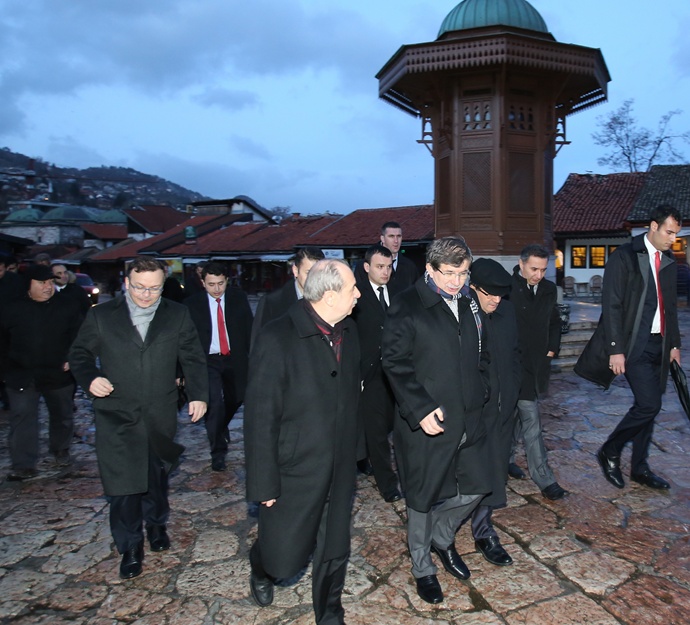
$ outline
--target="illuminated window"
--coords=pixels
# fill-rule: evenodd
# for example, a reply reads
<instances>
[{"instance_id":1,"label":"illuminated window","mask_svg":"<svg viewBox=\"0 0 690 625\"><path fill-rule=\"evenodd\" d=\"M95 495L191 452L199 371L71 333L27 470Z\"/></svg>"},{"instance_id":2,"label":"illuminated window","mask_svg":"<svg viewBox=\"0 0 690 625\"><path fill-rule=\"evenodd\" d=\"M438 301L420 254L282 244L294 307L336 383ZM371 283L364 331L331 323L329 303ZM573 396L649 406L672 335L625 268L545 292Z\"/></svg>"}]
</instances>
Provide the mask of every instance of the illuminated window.
<instances>
[{"instance_id":1,"label":"illuminated window","mask_svg":"<svg viewBox=\"0 0 690 625\"><path fill-rule=\"evenodd\" d=\"M590 264L589 265L590 268L601 268L605 266L606 258L606 248L603 246L590 246L589 251Z\"/></svg>"},{"instance_id":2,"label":"illuminated window","mask_svg":"<svg viewBox=\"0 0 690 625\"><path fill-rule=\"evenodd\" d=\"M571 268L586 268L587 256L587 246L573 246L571 249Z\"/></svg>"}]
</instances>

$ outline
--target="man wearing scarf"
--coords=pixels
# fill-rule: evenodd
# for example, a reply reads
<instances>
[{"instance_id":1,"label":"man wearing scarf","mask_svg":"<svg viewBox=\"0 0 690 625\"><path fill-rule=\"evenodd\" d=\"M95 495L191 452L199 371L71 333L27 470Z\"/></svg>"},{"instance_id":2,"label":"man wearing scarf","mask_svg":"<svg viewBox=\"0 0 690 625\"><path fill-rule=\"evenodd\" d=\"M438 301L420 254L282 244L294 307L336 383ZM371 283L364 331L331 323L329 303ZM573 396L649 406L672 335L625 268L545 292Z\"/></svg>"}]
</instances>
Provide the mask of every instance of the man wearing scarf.
<instances>
[{"instance_id":1,"label":"man wearing scarf","mask_svg":"<svg viewBox=\"0 0 690 625\"><path fill-rule=\"evenodd\" d=\"M92 396L96 423L96 451L102 483L110 505L110 527L118 551L123 555L119 575L124 579L135 577L142 572L144 521L151 551L162 551L171 547L166 527L169 514L167 473L176 465L184 448L174 441L177 425L177 395L178 362L186 382L191 420L196 422L204 416L208 399L208 383L205 355L186 306L161 298L165 276L164 265L153 258L136 258L127 270L125 297L111 300L90 309L70 352L69 360L72 371L79 385Z\"/></svg>"},{"instance_id":2,"label":"man wearing scarf","mask_svg":"<svg viewBox=\"0 0 690 625\"><path fill-rule=\"evenodd\" d=\"M418 594L424 601L434 604L443 602L443 593L436 575L437 571L431 554L435 552L446 570L457 579L469 579L470 572L454 547L455 533L465 518L470 515L484 494L491 490L485 468L465 461L466 449L482 442L485 432L481 418L482 408L488 397L488 383L482 346L482 322L477 304L469 295L467 284L472 253L462 238L447 237L433 241L426 250L426 274L392 301L381 340L383 365L399 406L394 426L394 444L408 512L408 542Z\"/></svg>"},{"instance_id":3,"label":"man wearing scarf","mask_svg":"<svg viewBox=\"0 0 690 625\"><path fill-rule=\"evenodd\" d=\"M316 625L341 625L345 619L341 601L350 547L350 518L356 471L357 404L360 392L359 345L355 323L348 318L359 296L353 273L342 260L320 260L312 266L304 286L304 297L292 305L287 313L263 327L252 348L244 414L247 499L259 503L258 537L250 551L250 591L257 604L263 607L272 604L275 579L290 579L303 569L312 553L312 598Z\"/></svg>"}]
</instances>

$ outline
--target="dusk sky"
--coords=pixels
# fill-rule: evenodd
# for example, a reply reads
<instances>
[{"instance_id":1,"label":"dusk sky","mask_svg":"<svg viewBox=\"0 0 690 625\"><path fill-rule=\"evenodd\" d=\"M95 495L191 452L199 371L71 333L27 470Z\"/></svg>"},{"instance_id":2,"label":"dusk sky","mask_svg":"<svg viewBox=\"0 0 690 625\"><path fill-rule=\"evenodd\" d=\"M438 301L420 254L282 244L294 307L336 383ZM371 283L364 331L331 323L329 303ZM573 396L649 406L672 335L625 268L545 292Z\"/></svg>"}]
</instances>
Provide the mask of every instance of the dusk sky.
<instances>
[{"instance_id":1,"label":"dusk sky","mask_svg":"<svg viewBox=\"0 0 690 625\"><path fill-rule=\"evenodd\" d=\"M418 145L422 122L379 100L376 74L401 45L435 40L444 17L459 3L454 0L157 0L1 0L0 5L0 146L62 166L124 166L159 176L215 199L247 194L264 207L286 206L299 213L348 212L357 209L432 203L433 199L433 161L425 147ZM532 0L557 41L601 49L611 75L608 102L568 118L568 146L563 147L555 162L554 192L571 172L609 172L596 164L605 151L591 142L597 119L617 109L626 99L635 98L634 111L640 125L655 128L661 116L672 109L687 109L671 123L676 132L690 131L690 1L670 0L656 4L634 0ZM688 159L690 146L678 143Z\"/></svg>"}]
</instances>

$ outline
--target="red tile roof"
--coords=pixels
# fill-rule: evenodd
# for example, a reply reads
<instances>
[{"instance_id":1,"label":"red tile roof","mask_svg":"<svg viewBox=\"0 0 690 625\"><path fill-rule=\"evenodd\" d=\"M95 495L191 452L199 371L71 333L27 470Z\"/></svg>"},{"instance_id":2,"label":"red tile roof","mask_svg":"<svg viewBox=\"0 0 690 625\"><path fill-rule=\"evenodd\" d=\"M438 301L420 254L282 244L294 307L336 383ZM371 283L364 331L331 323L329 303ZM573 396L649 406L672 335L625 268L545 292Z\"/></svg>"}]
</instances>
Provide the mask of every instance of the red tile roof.
<instances>
[{"instance_id":1,"label":"red tile roof","mask_svg":"<svg viewBox=\"0 0 690 625\"><path fill-rule=\"evenodd\" d=\"M381 225L389 221L394 221L400 223L403 233L403 241L429 241L434 239L434 211L432 205L419 205L402 207L371 209L360 209L342 217L328 227L310 237L309 244L318 246L353 247L369 246L379 241Z\"/></svg>"},{"instance_id":2,"label":"red tile roof","mask_svg":"<svg viewBox=\"0 0 690 625\"><path fill-rule=\"evenodd\" d=\"M603 175L593 174L570 174L564 184L554 197L553 216L553 230L556 235L573 234L589 234L622 233L627 231L625 223L649 174L642 172Z\"/></svg>"},{"instance_id":3,"label":"red tile roof","mask_svg":"<svg viewBox=\"0 0 690 625\"><path fill-rule=\"evenodd\" d=\"M126 224L106 224L84 223L79 223L80 227L87 233L100 240L111 240L111 241L127 239L128 235Z\"/></svg>"},{"instance_id":4,"label":"red tile roof","mask_svg":"<svg viewBox=\"0 0 690 625\"><path fill-rule=\"evenodd\" d=\"M179 211L168 205L146 205L142 206L138 206L123 210L127 217L136 223L147 232L152 234L163 233L189 218L189 214Z\"/></svg>"},{"instance_id":5,"label":"red tile roof","mask_svg":"<svg viewBox=\"0 0 690 625\"><path fill-rule=\"evenodd\" d=\"M95 262L108 261L116 261L133 258L143 251L158 244L161 244L170 239L177 242L177 237L184 237L183 231L185 227L190 226L200 227L206 222L213 220L217 216L193 216L164 233L138 241L130 240L114 245L99 253L92 256L90 260Z\"/></svg>"}]
</instances>

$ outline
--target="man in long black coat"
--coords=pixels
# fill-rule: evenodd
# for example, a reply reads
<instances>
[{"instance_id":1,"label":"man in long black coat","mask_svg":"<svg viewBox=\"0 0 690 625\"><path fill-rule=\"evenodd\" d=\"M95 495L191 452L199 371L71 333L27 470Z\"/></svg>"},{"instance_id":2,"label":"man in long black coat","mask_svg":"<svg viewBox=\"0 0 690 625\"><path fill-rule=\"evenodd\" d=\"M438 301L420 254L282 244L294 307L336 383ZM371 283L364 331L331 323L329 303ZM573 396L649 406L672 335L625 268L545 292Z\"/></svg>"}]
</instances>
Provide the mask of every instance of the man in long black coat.
<instances>
[{"instance_id":1,"label":"man in long black coat","mask_svg":"<svg viewBox=\"0 0 690 625\"><path fill-rule=\"evenodd\" d=\"M509 299L514 305L517 317L519 343L522 362L522 379L518 407L519 420L516 426L515 443L521 434L524 442L530 476L540 489L544 497L554 501L560 499L568 493L559 485L549 464L543 438L538 402L539 396L547 391L552 360L560 349L561 327L557 304L557 286L544 277L548 266L549 252L543 245L533 244L525 247L513 272L513 282Z\"/></svg>"},{"instance_id":2,"label":"man in long black coat","mask_svg":"<svg viewBox=\"0 0 690 625\"><path fill-rule=\"evenodd\" d=\"M468 465L465 461L465 449L483 439L485 431L481 417L483 405L488 397L488 380L483 373L483 357L479 308L474 300L464 294L472 255L463 239L449 237L433 241L426 250L426 275L393 300L385 323L382 341L383 366L393 389L399 407L394 426L395 451L407 505L408 521L408 543L419 597L430 603L439 603L444 599L430 552L435 552L448 572L460 579L467 579L471 574L454 547L455 534L461 523L490 489L488 475L483 464Z\"/></svg>"},{"instance_id":3,"label":"man in long black coat","mask_svg":"<svg viewBox=\"0 0 690 625\"><path fill-rule=\"evenodd\" d=\"M506 505L506 483L514 429L516 421L516 411L521 379L520 356L518 346L516 316L512 303L503 299L511 290L511 276L496 260L483 258L474 261L471 267L471 289L482 311L485 345L489 355L490 398L484 408L483 419L487 434L484 447L476 445L468 449L468 454L477 451L476 462L486 466L491 476L491 493L484 497L472 513L471 522L475 546L489 562L501 566L512 565L512 559L502 546L491 520L493 510Z\"/></svg>"},{"instance_id":4,"label":"man in long black coat","mask_svg":"<svg viewBox=\"0 0 690 625\"><path fill-rule=\"evenodd\" d=\"M273 579L291 578L302 569L313 551L312 594L316 623L320 625L343 624L344 614L341 599L350 547L350 515L355 482L356 416L360 388L358 339L354 322L348 318L359 295L353 273L343 261L321 260L312 267L305 284L303 299L293 305L288 312L262 329L252 350L244 416L247 496L250 501L260 502L258 536L250 552L252 596L261 607L273 602Z\"/></svg>"},{"instance_id":5,"label":"man in long black coat","mask_svg":"<svg viewBox=\"0 0 690 625\"><path fill-rule=\"evenodd\" d=\"M80 386L92 396L96 422L96 453L104 490L110 504L110 527L118 551L123 555L119 573L122 578L136 577L142 570L144 521L151 549L156 552L168 549L170 544L166 529L169 512L167 474L177 463L184 448L174 441L177 428L177 387L178 363L185 378L191 419L196 422L205 415L208 387L205 359L197 333L186 307L161 297L165 275L165 266L153 258L137 258L128 267L125 297L115 299L91 308L71 349L69 360L72 371Z\"/></svg>"},{"instance_id":6,"label":"man in long black coat","mask_svg":"<svg viewBox=\"0 0 690 625\"><path fill-rule=\"evenodd\" d=\"M247 296L241 289L229 286L229 273L225 264L213 261L206 264L202 271L203 291L184 300L198 332L202 347L206 356L209 381L209 403L204 422L210 446L211 466L214 471L226 470L226 457L229 440L229 423L243 402L247 384L249 355L253 317Z\"/></svg>"},{"instance_id":7,"label":"man in long black coat","mask_svg":"<svg viewBox=\"0 0 690 625\"><path fill-rule=\"evenodd\" d=\"M604 277L602 299L602 315L597 329L579 359L575 369L576 373L607 388L616 375L624 374L634 395L635 402L598 452L597 457L605 478L617 488L624 488L624 482L620 468L620 455L626 444L632 440L631 479L650 488L666 490L671 487L668 482L651 471L647 460L656 416L660 411L671 360L680 363L681 342L677 312L677 267L671 248L681 228L681 213L672 206L663 205L651 211L649 232L634 237L631 242L618 247L607 262Z\"/></svg>"}]
</instances>

